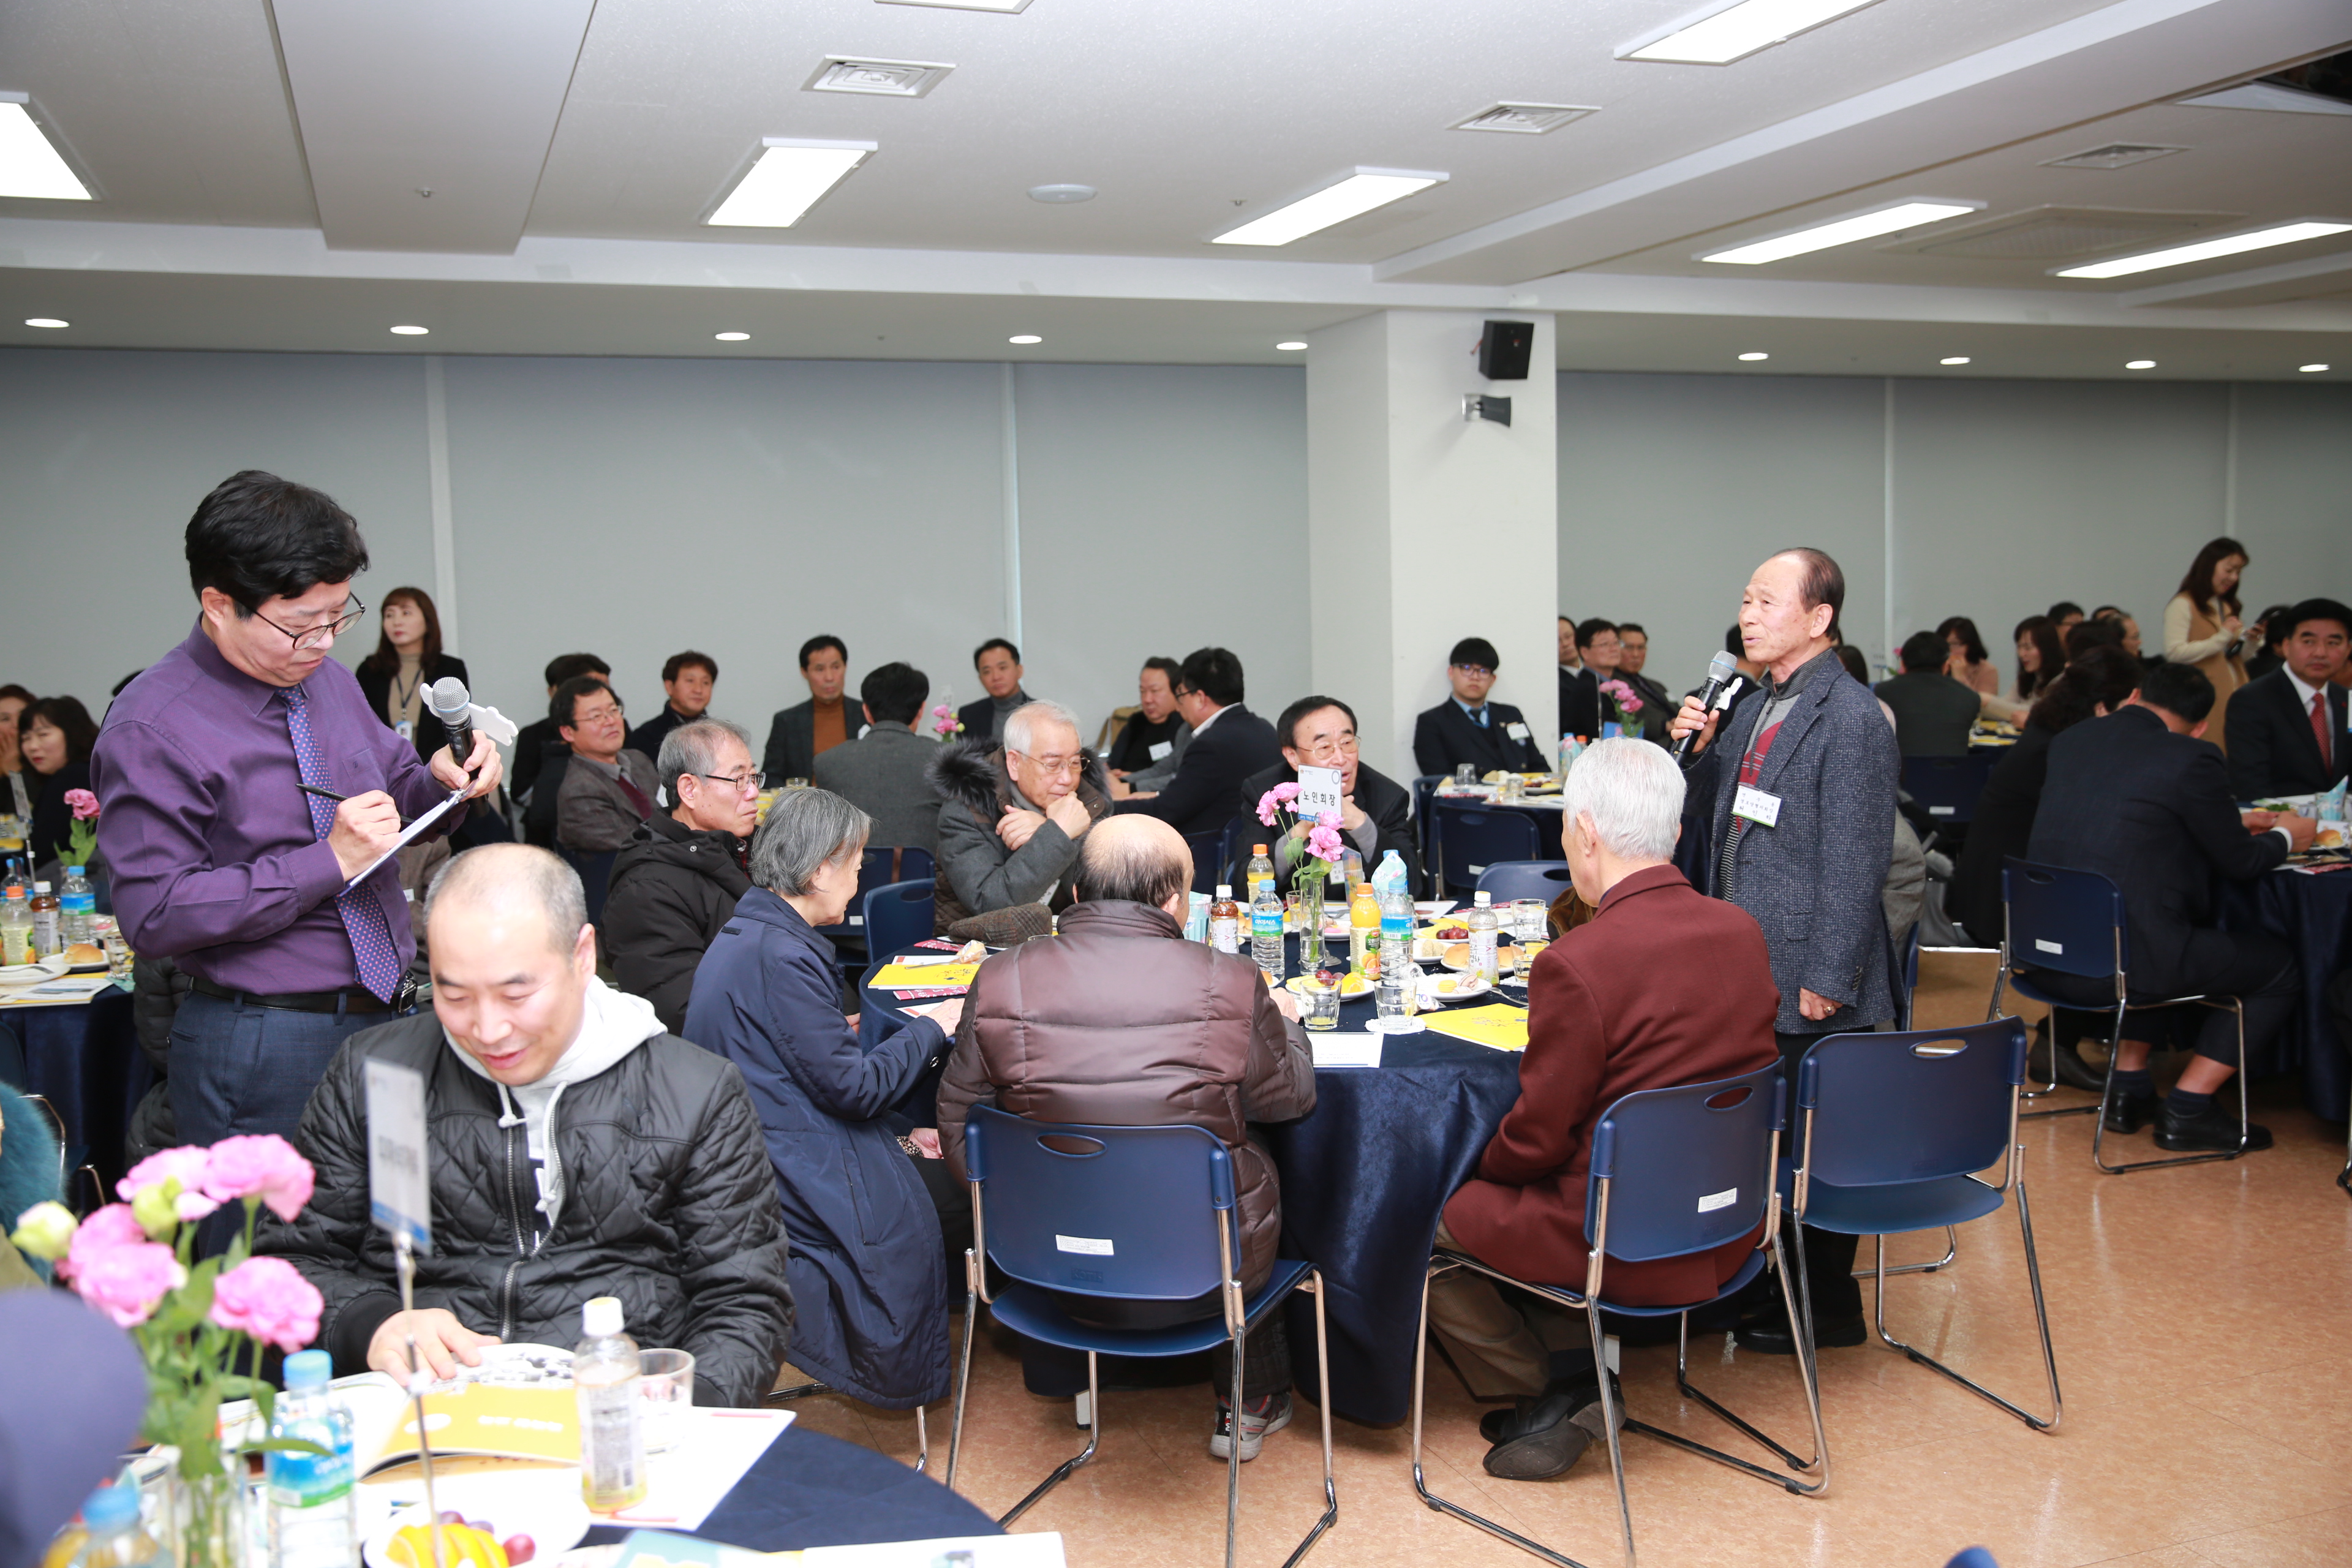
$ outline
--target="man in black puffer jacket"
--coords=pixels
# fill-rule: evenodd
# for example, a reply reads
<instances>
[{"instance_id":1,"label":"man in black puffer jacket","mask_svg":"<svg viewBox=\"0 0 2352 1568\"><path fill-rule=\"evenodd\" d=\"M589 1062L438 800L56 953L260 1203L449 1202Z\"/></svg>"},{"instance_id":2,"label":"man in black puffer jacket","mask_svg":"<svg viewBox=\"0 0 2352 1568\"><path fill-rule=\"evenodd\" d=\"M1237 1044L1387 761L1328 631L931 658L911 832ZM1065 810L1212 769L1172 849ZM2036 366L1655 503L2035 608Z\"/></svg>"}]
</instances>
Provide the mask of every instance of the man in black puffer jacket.
<instances>
[{"instance_id":1,"label":"man in black puffer jacket","mask_svg":"<svg viewBox=\"0 0 2352 1568\"><path fill-rule=\"evenodd\" d=\"M674 727L663 737L656 766L661 790L655 816L641 825L614 860L603 919L604 947L619 988L650 1002L663 1026L674 1034L681 1032L700 959L751 885L743 859L746 842L757 826L761 775L753 770L746 732L731 722L705 719Z\"/></svg>"},{"instance_id":2,"label":"man in black puffer jacket","mask_svg":"<svg viewBox=\"0 0 2352 1568\"><path fill-rule=\"evenodd\" d=\"M686 1349L696 1357L696 1403L751 1406L772 1385L793 1320L781 1211L757 1114L734 1065L665 1032L646 1003L611 990L594 977L595 946L577 876L547 850L503 844L477 848L453 859L426 902L436 1011L355 1034L341 1048L303 1114L296 1143L318 1173L313 1199L291 1226L265 1215L257 1250L288 1258L324 1296L320 1339L341 1373L406 1371L405 1337L413 1330L422 1359L441 1376L492 1342L574 1343L584 1301L606 1294L623 1301L629 1332L642 1343ZM416 1258L414 1322L403 1322L389 1237L371 1223L364 1072L372 1058L415 1068L425 1078L434 1250Z\"/></svg>"}]
</instances>

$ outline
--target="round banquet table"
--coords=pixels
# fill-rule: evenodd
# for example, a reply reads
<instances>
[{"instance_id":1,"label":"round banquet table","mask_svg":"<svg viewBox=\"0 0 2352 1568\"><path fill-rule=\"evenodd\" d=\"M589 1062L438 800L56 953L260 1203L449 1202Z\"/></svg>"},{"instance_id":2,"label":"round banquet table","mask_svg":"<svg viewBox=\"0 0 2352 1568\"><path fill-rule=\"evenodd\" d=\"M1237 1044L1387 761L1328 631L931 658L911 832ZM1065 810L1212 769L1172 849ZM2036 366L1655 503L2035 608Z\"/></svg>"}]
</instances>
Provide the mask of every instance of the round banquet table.
<instances>
[{"instance_id":1,"label":"round banquet table","mask_svg":"<svg viewBox=\"0 0 2352 1568\"><path fill-rule=\"evenodd\" d=\"M781 1433L692 1535L749 1551L772 1552L822 1547L1003 1534L995 1521L960 1495L895 1459L861 1447L804 1429L796 1423ZM583 1544L618 1543L630 1531L607 1526L592 1529Z\"/></svg>"},{"instance_id":2,"label":"round banquet table","mask_svg":"<svg viewBox=\"0 0 2352 1568\"><path fill-rule=\"evenodd\" d=\"M1299 1121L1255 1128L1276 1161L1281 1179L1284 1257L1311 1260L1323 1274L1334 1414L1368 1425L1391 1426L1407 1415L1423 1279L1444 1203L1464 1182L1518 1092L1518 1057L1425 1029L1416 1034L1385 1037L1381 1068L1318 1068L1316 1109ZM1318 1400L1312 1299L1295 1296L1287 1306L1294 1374L1302 1392ZM873 991L868 969L862 1003L861 1037L869 1044L898 1018L891 995ZM1362 1030L1376 1014L1370 995L1342 1002L1339 1029ZM1285 942L1290 971L1297 972L1296 936ZM1498 998L1523 1002L1524 992L1506 985Z\"/></svg>"},{"instance_id":3,"label":"round banquet table","mask_svg":"<svg viewBox=\"0 0 2352 1568\"><path fill-rule=\"evenodd\" d=\"M137 1044L131 995L110 987L85 1004L11 1008L0 1013L0 1029L13 1036L24 1061L19 1089L45 1097L64 1122L68 1170L86 1162L95 1166L109 1191L124 1172L124 1136L130 1116L152 1082L152 1071ZM13 1054L0 1045L0 1059Z\"/></svg>"},{"instance_id":4,"label":"round banquet table","mask_svg":"<svg viewBox=\"0 0 2352 1568\"><path fill-rule=\"evenodd\" d=\"M2337 1030L2324 994L2330 980L2352 963L2352 869L2314 875L2282 868L2248 883L2223 883L2221 921L2225 929L2261 930L2280 937L2294 948L2300 970L2301 995L2298 1009L2263 1053L2252 1053L2250 1070L2259 1075L2301 1069L2307 1109L2324 1119L2344 1121L2352 1100L2352 1057Z\"/></svg>"}]
</instances>

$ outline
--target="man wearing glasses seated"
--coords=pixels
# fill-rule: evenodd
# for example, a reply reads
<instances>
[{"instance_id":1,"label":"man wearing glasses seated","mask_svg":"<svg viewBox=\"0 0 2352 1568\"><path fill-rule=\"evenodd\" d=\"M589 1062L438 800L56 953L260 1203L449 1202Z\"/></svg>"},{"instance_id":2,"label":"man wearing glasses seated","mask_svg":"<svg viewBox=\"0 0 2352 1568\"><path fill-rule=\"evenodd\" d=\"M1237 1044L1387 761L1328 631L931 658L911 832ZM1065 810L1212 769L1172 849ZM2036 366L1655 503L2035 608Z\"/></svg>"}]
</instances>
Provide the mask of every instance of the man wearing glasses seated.
<instances>
[{"instance_id":1,"label":"man wearing glasses seated","mask_svg":"<svg viewBox=\"0 0 2352 1568\"><path fill-rule=\"evenodd\" d=\"M1453 689L1448 700L1418 715L1413 743L1414 761L1423 774L1453 774L1462 765L1472 765L1480 775L1495 771L1546 772L1549 765L1520 710L1512 705L1487 700L1500 664L1497 652L1490 641L1476 637L1462 638L1452 649L1446 672Z\"/></svg>"},{"instance_id":2,"label":"man wearing glasses seated","mask_svg":"<svg viewBox=\"0 0 2352 1568\"><path fill-rule=\"evenodd\" d=\"M604 913L604 947L619 990L648 1000L666 1030L681 1036L695 974L703 955L751 885L744 856L758 818L758 799L765 776L751 766L747 731L730 722L705 718L673 728L662 739L658 762L659 804L667 805L636 827L614 861Z\"/></svg>"},{"instance_id":3,"label":"man wearing glasses seated","mask_svg":"<svg viewBox=\"0 0 2352 1568\"><path fill-rule=\"evenodd\" d=\"M1098 762L1080 742L1076 717L1059 704L1036 700L1015 710L1004 721L1002 746L967 742L943 748L931 765L930 778L941 799L938 820L936 919L939 931L968 918L1021 905L1043 904L1058 912L1070 902L1081 840L1097 821L1111 814Z\"/></svg>"},{"instance_id":4,"label":"man wearing glasses seated","mask_svg":"<svg viewBox=\"0 0 2352 1568\"><path fill-rule=\"evenodd\" d=\"M344 1037L411 1009L406 978L415 944L392 850L404 822L438 805L456 788L479 798L500 781L498 750L479 729L464 766L444 747L427 763L372 710L350 668L328 657L336 638L365 613L350 584L370 558L356 521L323 492L250 469L225 480L199 506L185 530L185 552L201 615L187 638L133 680L110 707L93 754L93 781L102 806L99 833L123 932L142 958L173 958L194 983L173 1024L171 1095L182 1142L204 1145L235 1133L292 1135L311 1091ZM454 810L426 832L437 833L463 819Z\"/></svg>"},{"instance_id":5,"label":"man wearing glasses seated","mask_svg":"<svg viewBox=\"0 0 2352 1568\"><path fill-rule=\"evenodd\" d=\"M571 752L558 796L556 837L560 846L579 855L617 851L630 840L637 826L655 814L656 767L652 758L625 748L626 724L620 697L599 677L583 676L566 682L551 700L550 717Z\"/></svg>"},{"instance_id":6,"label":"man wearing glasses seated","mask_svg":"<svg viewBox=\"0 0 2352 1568\"><path fill-rule=\"evenodd\" d=\"M1154 816L1187 836L1223 830L1242 782L1277 762L1281 751L1274 728L1244 706L1244 674L1239 658L1225 648L1211 647L1196 650L1182 662L1173 690L1178 710L1193 732L1172 775L1162 790L1143 793L1114 783L1115 812Z\"/></svg>"},{"instance_id":7,"label":"man wearing glasses seated","mask_svg":"<svg viewBox=\"0 0 2352 1568\"><path fill-rule=\"evenodd\" d=\"M1351 708L1339 698L1317 695L1294 700L1280 715L1275 728L1282 742L1283 763L1249 777L1243 784L1236 813L1255 819L1259 801L1276 784L1297 782L1300 767L1331 768L1339 772L1343 838L1360 854L1368 875L1389 849L1397 851L1408 871L1408 886L1419 887L1421 872L1411 815L1411 792L1360 761L1356 715ZM1230 876L1225 879L1239 886L1242 878Z\"/></svg>"}]
</instances>

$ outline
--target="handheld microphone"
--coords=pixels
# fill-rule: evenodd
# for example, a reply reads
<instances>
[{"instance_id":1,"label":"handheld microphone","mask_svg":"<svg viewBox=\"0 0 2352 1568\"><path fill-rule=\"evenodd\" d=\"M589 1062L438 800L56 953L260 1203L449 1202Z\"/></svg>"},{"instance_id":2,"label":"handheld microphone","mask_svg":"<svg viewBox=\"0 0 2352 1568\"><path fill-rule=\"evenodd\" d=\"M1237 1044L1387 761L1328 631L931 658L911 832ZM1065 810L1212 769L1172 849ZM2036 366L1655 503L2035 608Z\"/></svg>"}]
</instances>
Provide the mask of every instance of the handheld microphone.
<instances>
[{"instance_id":1,"label":"handheld microphone","mask_svg":"<svg viewBox=\"0 0 2352 1568\"><path fill-rule=\"evenodd\" d=\"M436 680L428 689L430 710L445 727L453 756L461 769L467 769L473 747L473 731L469 693L464 682L454 676Z\"/></svg>"},{"instance_id":2,"label":"handheld microphone","mask_svg":"<svg viewBox=\"0 0 2352 1568\"><path fill-rule=\"evenodd\" d=\"M1728 651L1717 651L1710 661L1706 682L1699 697L1703 711L1712 709L1724 689L1738 675L1738 662ZM1699 731L1692 730L1675 742L1671 754L1680 761L1686 756Z\"/></svg>"}]
</instances>

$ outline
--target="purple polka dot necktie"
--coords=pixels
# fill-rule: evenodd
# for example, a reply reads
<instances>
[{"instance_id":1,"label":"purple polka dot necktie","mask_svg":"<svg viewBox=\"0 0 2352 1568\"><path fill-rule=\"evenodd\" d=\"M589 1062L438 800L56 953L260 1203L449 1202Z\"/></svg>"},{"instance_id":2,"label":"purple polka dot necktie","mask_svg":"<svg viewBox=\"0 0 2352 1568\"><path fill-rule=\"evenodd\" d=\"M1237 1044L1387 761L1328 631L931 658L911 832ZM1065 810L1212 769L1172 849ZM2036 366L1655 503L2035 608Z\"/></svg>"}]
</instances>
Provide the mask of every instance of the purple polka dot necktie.
<instances>
[{"instance_id":1,"label":"purple polka dot necktie","mask_svg":"<svg viewBox=\"0 0 2352 1568\"><path fill-rule=\"evenodd\" d=\"M364 887L339 895L335 902L352 948L359 981L380 1000L390 1002L397 988L401 965L379 897ZM306 690L299 684L284 690L289 730L301 782L324 788L333 784L310 724ZM319 795L304 795L318 840L327 840L332 827L337 804Z\"/></svg>"}]
</instances>

